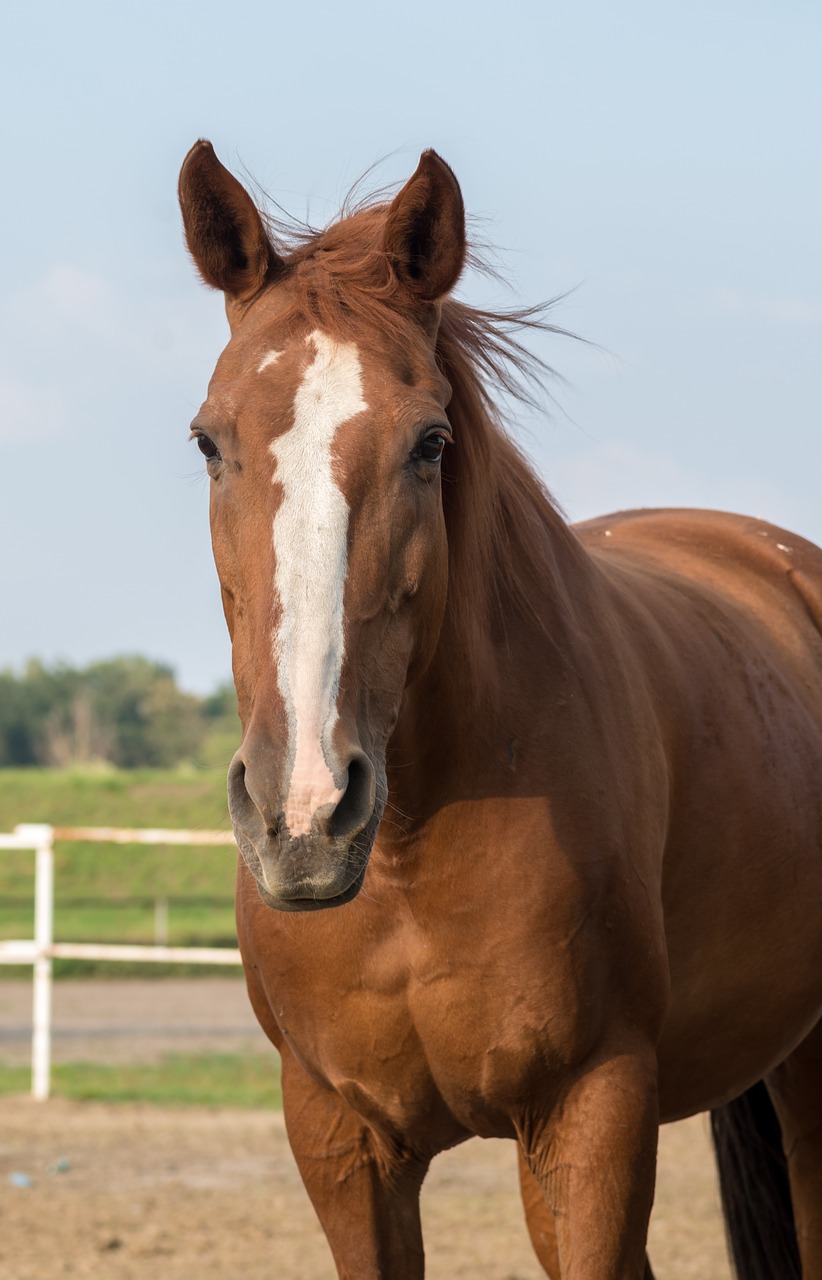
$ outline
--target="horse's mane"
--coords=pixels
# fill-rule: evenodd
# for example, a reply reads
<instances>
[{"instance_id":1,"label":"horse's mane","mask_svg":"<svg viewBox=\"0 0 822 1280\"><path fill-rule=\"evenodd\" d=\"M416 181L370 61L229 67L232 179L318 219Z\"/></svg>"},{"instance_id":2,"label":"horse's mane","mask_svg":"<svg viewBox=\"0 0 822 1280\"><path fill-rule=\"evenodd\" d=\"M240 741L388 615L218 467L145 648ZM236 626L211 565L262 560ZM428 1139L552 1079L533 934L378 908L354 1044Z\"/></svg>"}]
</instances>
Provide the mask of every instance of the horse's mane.
<instances>
[{"instance_id":1,"label":"horse's mane","mask_svg":"<svg viewBox=\"0 0 822 1280\"><path fill-rule=\"evenodd\" d=\"M449 591L447 619L460 650L455 660L468 659L475 676L495 663L494 654L504 640L505 620L513 613L532 619L547 633L550 623L541 604L552 589L562 590L559 576L551 572L561 545L577 556L581 547L539 477L501 424L501 395L535 406L553 369L525 346L518 335L525 331L571 335L546 318L554 300L541 306L506 310L481 310L451 296L443 301L436 345L437 363L453 390L447 413L456 439L443 460L443 502L449 542ZM409 299L382 247L387 203L381 199L349 211L323 231L266 214L266 222L280 258L295 319L307 317L325 330L351 339L364 330L392 335L401 345L418 339L413 327L418 305ZM478 251L469 251L471 265L486 268Z\"/></svg>"}]
</instances>

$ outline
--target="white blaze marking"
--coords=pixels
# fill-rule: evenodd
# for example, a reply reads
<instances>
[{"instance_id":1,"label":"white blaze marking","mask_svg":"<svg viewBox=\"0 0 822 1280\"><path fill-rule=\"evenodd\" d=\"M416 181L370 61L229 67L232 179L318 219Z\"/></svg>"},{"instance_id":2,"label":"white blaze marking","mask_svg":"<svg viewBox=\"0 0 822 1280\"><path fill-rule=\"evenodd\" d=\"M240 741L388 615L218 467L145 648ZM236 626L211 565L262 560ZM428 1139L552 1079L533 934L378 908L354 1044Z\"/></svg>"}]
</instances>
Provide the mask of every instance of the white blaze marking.
<instances>
[{"instance_id":1,"label":"white blaze marking","mask_svg":"<svg viewBox=\"0 0 822 1280\"><path fill-rule=\"evenodd\" d=\"M320 805L338 803L345 791L345 770L333 752L332 735L338 716L336 704L344 650L343 609L347 564L348 504L333 475L331 448L339 427L367 407L362 396L361 365L357 348L315 331L306 340L316 351L294 398L294 425L270 446L276 465L273 480L284 492L274 521L275 587L281 606L281 618L273 636L273 651L288 719L290 771L284 813L292 837L310 832L312 816Z\"/></svg>"},{"instance_id":2,"label":"white blaze marking","mask_svg":"<svg viewBox=\"0 0 822 1280\"><path fill-rule=\"evenodd\" d=\"M261 360L257 368L257 372L260 373L277 362L283 353L272 349Z\"/></svg>"}]
</instances>

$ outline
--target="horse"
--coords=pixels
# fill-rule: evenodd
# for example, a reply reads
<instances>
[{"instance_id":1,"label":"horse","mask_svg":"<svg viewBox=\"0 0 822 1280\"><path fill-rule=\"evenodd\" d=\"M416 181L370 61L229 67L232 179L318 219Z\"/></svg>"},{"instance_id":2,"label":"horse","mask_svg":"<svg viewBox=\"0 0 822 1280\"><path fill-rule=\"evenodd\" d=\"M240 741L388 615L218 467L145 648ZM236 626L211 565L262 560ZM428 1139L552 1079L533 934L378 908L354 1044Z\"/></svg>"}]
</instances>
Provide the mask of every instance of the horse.
<instances>
[{"instance_id":1,"label":"horse","mask_svg":"<svg viewBox=\"0 0 822 1280\"><path fill-rule=\"evenodd\" d=\"M536 314L481 311L452 296L468 255L463 197L451 168L430 150L398 193L349 208L322 232L275 225L202 139L185 158L178 186L187 245L203 281L223 292L231 335L190 429L210 477L210 523L244 734L228 771L228 803L238 846L237 923L251 1005L282 1059L283 1108L290 1144L342 1278L416 1280L425 1273L418 1194L433 1157L475 1135L515 1140L527 1226L540 1264L553 1280L635 1280L653 1275L646 1251L660 1123L712 1112L729 1234L741 1280L822 1276L822 551L760 519L693 509L625 511L570 527L504 428L498 391L515 383L527 358L519 324L548 324Z\"/></svg>"}]
</instances>

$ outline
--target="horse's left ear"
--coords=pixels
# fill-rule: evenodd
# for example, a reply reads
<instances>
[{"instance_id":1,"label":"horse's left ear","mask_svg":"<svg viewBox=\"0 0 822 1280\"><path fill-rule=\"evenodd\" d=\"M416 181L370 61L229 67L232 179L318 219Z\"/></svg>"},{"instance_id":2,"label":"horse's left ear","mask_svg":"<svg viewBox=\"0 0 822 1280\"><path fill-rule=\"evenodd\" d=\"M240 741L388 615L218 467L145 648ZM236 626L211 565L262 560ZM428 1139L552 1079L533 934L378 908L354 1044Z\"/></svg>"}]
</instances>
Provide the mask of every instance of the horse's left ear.
<instances>
[{"instance_id":1,"label":"horse's left ear","mask_svg":"<svg viewBox=\"0 0 822 1280\"><path fill-rule=\"evenodd\" d=\"M432 149L422 153L417 170L397 195L388 210L385 233L385 250L401 283L419 300L431 302L440 299L455 286L464 265L466 246L464 205L459 185L450 167Z\"/></svg>"}]
</instances>

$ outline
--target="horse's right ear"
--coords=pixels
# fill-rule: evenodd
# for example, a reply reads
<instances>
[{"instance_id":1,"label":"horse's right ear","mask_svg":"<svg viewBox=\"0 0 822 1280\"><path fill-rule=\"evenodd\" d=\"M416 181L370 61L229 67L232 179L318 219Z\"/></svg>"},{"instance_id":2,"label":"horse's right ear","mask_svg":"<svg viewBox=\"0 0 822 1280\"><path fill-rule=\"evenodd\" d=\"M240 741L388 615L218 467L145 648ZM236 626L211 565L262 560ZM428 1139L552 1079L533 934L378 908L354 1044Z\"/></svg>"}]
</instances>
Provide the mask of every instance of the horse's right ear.
<instances>
[{"instance_id":1,"label":"horse's right ear","mask_svg":"<svg viewBox=\"0 0 822 1280\"><path fill-rule=\"evenodd\" d=\"M206 283L223 291L231 301L244 301L253 297L278 270L280 261L269 239L259 213L247 191L219 161L209 141L200 140L190 149L181 169L178 188L187 244L199 272Z\"/></svg>"}]
</instances>

